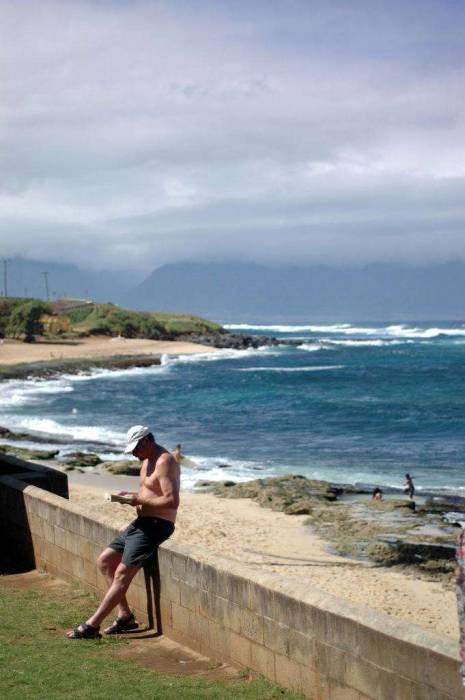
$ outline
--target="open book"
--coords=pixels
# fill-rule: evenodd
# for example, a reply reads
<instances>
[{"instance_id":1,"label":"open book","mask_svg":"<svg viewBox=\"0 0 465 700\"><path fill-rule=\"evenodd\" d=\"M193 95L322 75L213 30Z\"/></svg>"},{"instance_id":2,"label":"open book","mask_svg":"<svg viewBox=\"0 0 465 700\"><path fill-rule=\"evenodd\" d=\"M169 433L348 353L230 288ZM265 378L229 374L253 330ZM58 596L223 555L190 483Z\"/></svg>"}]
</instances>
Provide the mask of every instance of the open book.
<instances>
[{"instance_id":1,"label":"open book","mask_svg":"<svg viewBox=\"0 0 465 700\"><path fill-rule=\"evenodd\" d=\"M126 504L131 504L132 498L131 496L114 494L106 493L105 495L105 499L112 502L116 502Z\"/></svg>"}]
</instances>

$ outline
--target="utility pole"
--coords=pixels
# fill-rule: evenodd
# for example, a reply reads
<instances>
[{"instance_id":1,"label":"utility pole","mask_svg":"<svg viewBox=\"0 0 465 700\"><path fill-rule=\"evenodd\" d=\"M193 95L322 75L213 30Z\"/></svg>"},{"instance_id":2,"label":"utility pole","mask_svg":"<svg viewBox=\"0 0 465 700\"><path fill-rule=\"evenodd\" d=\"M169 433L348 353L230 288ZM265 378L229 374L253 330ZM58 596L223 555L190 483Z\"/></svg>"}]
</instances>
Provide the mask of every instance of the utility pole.
<instances>
[{"instance_id":1,"label":"utility pole","mask_svg":"<svg viewBox=\"0 0 465 700\"><path fill-rule=\"evenodd\" d=\"M41 272L44 277L45 288L46 294L46 298L48 302L49 300L49 296L48 277L48 271Z\"/></svg>"},{"instance_id":2,"label":"utility pole","mask_svg":"<svg viewBox=\"0 0 465 700\"><path fill-rule=\"evenodd\" d=\"M5 259L1 262L3 262L4 282L4 297L8 297L7 275L7 267L10 261Z\"/></svg>"}]
</instances>

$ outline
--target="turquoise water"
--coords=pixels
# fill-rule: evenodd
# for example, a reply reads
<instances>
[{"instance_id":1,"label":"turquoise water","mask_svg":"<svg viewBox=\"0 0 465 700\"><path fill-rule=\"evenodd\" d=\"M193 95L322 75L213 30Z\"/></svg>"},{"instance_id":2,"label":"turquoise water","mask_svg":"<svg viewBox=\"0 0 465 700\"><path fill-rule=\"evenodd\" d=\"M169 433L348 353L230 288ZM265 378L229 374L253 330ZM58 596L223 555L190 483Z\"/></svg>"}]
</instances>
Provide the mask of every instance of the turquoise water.
<instances>
[{"instance_id":1,"label":"turquoise water","mask_svg":"<svg viewBox=\"0 0 465 700\"><path fill-rule=\"evenodd\" d=\"M197 465L184 470L184 485L190 487L198 478L243 479L291 471L334 481L400 487L406 470L413 474L418 488L446 490L459 493L465 488L465 326L461 324L434 324L384 325L379 324L303 326L233 326L234 330L298 340L300 346L242 351L220 351L210 355L165 360L161 367L95 373L91 376L65 377L48 381L7 382L1 385L0 425L31 430L70 441L63 449L96 449L106 457L119 458L126 428L135 423L151 425L158 440L170 448L181 441L184 451Z\"/></svg>"}]
</instances>

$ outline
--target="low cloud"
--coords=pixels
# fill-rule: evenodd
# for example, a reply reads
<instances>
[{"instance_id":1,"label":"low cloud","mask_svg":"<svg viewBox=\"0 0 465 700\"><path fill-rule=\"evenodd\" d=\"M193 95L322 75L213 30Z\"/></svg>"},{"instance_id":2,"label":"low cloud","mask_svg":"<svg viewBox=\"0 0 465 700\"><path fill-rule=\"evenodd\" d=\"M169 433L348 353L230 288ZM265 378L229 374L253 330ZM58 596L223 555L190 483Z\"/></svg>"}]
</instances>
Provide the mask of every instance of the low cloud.
<instances>
[{"instance_id":1,"label":"low cloud","mask_svg":"<svg viewBox=\"0 0 465 700\"><path fill-rule=\"evenodd\" d=\"M417 263L463 257L465 157L463 8L456 3L376 2L286 2L239 4L166 2L44 2L3 2L0 11L0 57L3 64L0 145L0 239L2 254L78 263L84 266L145 269L176 260L242 259L263 262L357 264L383 259Z\"/></svg>"}]
</instances>

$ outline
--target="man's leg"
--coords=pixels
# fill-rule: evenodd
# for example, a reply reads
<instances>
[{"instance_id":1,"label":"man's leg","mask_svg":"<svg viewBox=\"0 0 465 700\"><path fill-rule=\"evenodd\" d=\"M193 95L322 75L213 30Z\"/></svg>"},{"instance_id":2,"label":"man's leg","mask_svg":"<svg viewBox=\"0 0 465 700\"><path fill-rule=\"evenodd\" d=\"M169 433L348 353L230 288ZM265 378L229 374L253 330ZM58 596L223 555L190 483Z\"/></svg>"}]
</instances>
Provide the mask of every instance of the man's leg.
<instances>
[{"instance_id":1,"label":"man's leg","mask_svg":"<svg viewBox=\"0 0 465 700\"><path fill-rule=\"evenodd\" d=\"M103 620L113 609L116 605L120 605L125 596L127 590L130 584L140 567L127 566L121 562L118 565L114 573L113 580L108 591L100 605L94 614L85 622L92 627L98 628Z\"/></svg>"},{"instance_id":2,"label":"man's leg","mask_svg":"<svg viewBox=\"0 0 465 700\"><path fill-rule=\"evenodd\" d=\"M110 548L106 548L100 555L97 560L97 566L107 581L109 587L112 585L116 569L121 562L122 554ZM127 602L125 595L123 595L118 607L118 617L128 617L131 615L131 611Z\"/></svg>"}]
</instances>

